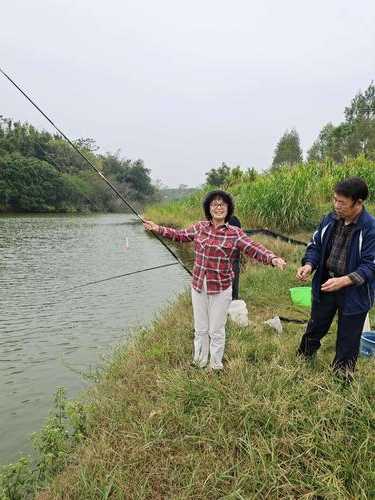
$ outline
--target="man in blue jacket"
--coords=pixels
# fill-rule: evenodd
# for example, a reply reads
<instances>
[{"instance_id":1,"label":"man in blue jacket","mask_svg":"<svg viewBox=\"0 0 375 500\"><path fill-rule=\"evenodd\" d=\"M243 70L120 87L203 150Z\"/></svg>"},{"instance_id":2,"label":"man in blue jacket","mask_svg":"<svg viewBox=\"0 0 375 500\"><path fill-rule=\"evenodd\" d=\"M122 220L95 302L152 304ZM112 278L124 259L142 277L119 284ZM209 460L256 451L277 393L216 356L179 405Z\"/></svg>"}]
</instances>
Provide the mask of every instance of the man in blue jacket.
<instances>
[{"instance_id":1,"label":"man in blue jacket","mask_svg":"<svg viewBox=\"0 0 375 500\"><path fill-rule=\"evenodd\" d=\"M351 378L358 355L362 330L368 312L374 304L375 288L375 219L365 209L363 204L368 196L368 185L360 178L352 177L338 183L334 189L334 212L325 216L315 232L302 260L302 265L297 272L297 278L301 281L306 281L309 275L315 271L312 286L312 304L311 317L297 352L306 358L311 358L320 347L322 338L327 334L336 313L338 311L338 326L335 357L332 364L333 370L339 374Z\"/></svg>"}]
</instances>

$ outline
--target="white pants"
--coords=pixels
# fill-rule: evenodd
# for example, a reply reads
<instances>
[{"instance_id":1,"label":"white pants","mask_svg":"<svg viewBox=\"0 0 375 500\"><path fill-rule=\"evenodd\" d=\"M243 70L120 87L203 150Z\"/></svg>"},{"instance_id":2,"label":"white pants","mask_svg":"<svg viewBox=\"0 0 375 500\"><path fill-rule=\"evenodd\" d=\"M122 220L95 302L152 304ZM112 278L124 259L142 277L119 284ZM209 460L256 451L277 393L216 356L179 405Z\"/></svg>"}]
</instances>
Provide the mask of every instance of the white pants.
<instances>
[{"instance_id":1,"label":"white pants","mask_svg":"<svg viewBox=\"0 0 375 500\"><path fill-rule=\"evenodd\" d=\"M232 300L232 286L217 294L207 295L206 279L204 279L203 287L200 293L192 288L192 300L194 319L195 334L194 341L194 361L198 366L203 367L207 366L209 354L210 354L210 367L213 369L223 369L222 361L225 344L225 326L229 307Z\"/></svg>"}]
</instances>

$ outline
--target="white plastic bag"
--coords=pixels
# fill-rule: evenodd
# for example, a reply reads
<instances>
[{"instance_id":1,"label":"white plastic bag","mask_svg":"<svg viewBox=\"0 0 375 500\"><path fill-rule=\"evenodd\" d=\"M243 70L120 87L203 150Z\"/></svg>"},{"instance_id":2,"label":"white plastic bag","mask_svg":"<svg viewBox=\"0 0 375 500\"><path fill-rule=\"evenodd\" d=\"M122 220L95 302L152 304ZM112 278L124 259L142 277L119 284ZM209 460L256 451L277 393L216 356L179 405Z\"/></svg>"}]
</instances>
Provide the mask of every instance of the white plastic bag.
<instances>
[{"instance_id":1,"label":"white plastic bag","mask_svg":"<svg viewBox=\"0 0 375 500\"><path fill-rule=\"evenodd\" d=\"M233 300L229 307L228 313L232 321L240 326L245 327L249 325L248 314L246 303L242 300Z\"/></svg>"},{"instance_id":2,"label":"white plastic bag","mask_svg":"<svg viewBox=\"0 0 375 500\"><path fill-rule=\"evenodd\" d=\"M281 334L283 330L282 324L280 319L279 316L276 316L264 322L267 325L274 329L275 329L278 334Z\"/></svg>"}]
</instances>

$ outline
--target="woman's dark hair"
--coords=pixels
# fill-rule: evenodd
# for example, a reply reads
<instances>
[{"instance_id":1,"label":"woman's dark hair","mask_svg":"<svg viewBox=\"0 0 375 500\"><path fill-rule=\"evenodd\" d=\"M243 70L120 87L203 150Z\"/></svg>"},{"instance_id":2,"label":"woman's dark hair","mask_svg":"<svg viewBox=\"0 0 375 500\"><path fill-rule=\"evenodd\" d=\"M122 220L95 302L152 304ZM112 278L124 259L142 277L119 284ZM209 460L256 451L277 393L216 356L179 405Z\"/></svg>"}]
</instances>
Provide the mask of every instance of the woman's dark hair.
<instances>
[{"instance_id":1,"label":"woman's dark hair","mask_svg":"<svg viewBox=\"0 0 375 500\"><path fill-rule=\"evenodd\" d=\"M230 194L224 191L220 190L215 190L208 193L205 198L203 202L203 207L205 215L207 220L211 220L212 216L210 212L210 205L213 200L217 198L220 198L227 204L228 210L227 214L225 218L225 223L229 220L233 214L234 210L234 203L232 198Z\"/></svg>"},{"instance_id":2,"label":"woman's dark hair","mask_svg":"<svg viewBox=\"0 0 375 500\"><path fill-rule=\"evenodd\" d=\"M358 177L351 177L337 183L334 189L335 193L351 199L355 202L360 199L364 201L367 199L369 193L367 184L362 178Z\"/></svg>"}]
</instances>

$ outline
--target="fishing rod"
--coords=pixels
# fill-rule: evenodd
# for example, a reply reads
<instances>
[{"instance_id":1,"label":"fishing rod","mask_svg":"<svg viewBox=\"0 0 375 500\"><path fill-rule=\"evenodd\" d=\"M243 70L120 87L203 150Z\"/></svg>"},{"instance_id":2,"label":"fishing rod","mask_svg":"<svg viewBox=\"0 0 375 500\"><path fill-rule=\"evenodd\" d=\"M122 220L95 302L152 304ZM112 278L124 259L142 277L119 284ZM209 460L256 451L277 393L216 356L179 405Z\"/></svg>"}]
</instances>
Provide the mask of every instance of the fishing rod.
<instances>
[{"instance_id":1,"label":"fishing rod","mask_svg":"<svg viewBox=\"0 0 375 500\"><path fill-rule=\"evenodd\" d=\"M145 221L135 209L117 189L102 173L92 162L74 143L48 116L28 95L0 66L0 73L35 107L54 128L89 165L124 203L143 224ZM153 232L152 233L185 270L190 276L192 273L172 250L157 233Z\"/></svg>"}]
</instances>

